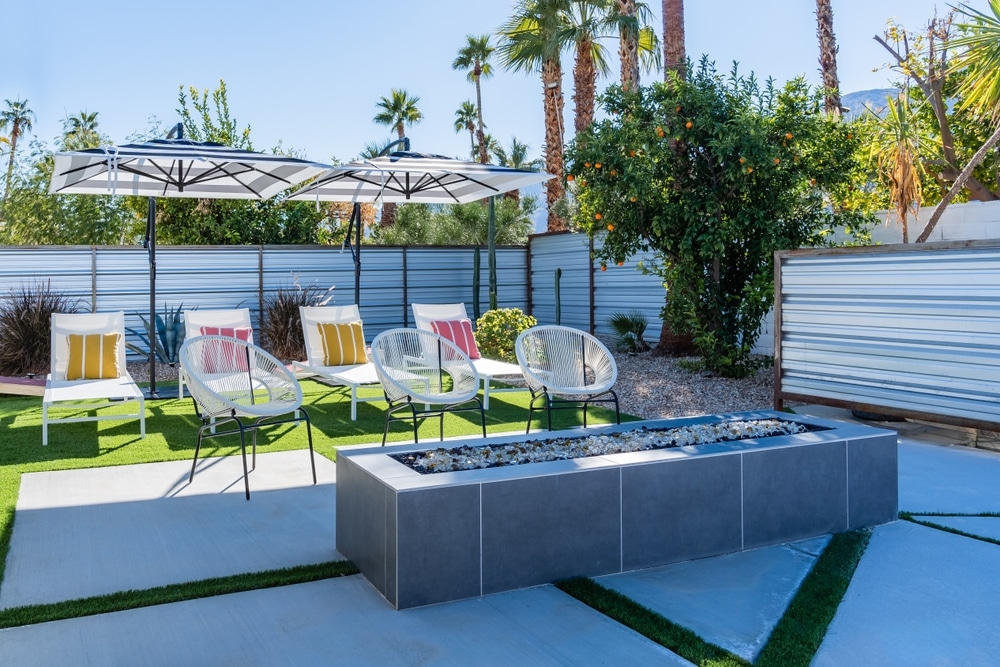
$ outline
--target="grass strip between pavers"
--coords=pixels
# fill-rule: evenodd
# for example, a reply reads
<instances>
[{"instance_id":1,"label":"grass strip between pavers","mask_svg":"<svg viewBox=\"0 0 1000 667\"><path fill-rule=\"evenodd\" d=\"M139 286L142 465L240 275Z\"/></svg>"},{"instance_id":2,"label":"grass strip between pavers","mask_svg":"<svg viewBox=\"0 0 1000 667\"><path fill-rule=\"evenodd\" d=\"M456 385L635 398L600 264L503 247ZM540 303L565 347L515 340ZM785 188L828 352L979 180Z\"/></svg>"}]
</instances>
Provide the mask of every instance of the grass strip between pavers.
<instances>
[{"instance_id":1,"label":"grass strip between pavers","mask_svg":"<svg viewBox=\"0 0 1000 667\"><path fill-rule=\"evenodd\" d=\"M861 529L835 535L806 577L754 663L758 667L783 667L808 666L818 649L837 610L870 539L871 529ZM621 594L586 578L576 578L555 583L557 587L587 605L658 643L687 660L702 667L726 667L751 665L742 658L704 640L692 631L671 621Z\"/></svg>"},{"instance_id":2,"label":"grass strip between pavers","mask_svg":"<svg viewBox=\"0 0 1000 667\"><path fill-rule=\"evenodd\" d=\"M342 560L323 563L221 577L186 583L174 584L143 590L133 590L51 604L30 605L0 610L0 629L133 609L248 591L291 585L356 574L358 570L351 561Z\"/></svg>"},{"instance_id":3,"label":"grass strip between pavers","mask_svg":"<svg viewBox=\"0 0 1000 667\"><path fill-rule=\"evenodd\" d=\"M692 631L670 621L661 615L637 603L618 592L607 588L587 578L575 578L555 583L559 589L598 611L632 629L695 664L704 667L740 667L750 665L741 658L719 647L705 641Z\"/></svg>"},{"instance_id":4,"label":"grass strip between pavers","mask_svg":"<svg viewBox=\"0 0 1000 667\"><path fill-rule=\"evenodd\" d=\"M834 535L831 540L806 577L754 663L759 667L808 667L819 648L833 619L868 544L871 534L870 527Z\"/></svg>"},{"instance_id":5,"label":"grass strip between pavers","mask_svg":"<svg viewBox=\"0 0 1000 667\"><path fill-rule=\"evenodd\" d=\"M998 539L966 532L959 529L935 523L925 519L917 518L917 516L961 517L984 518L995 518L1000 517L999 513L983 513L969 514L947 513L923 513L899 512L899 518L916 524L972 539L996 545L1000 545L1000 541Z\"/></svg>"}]
</instances>

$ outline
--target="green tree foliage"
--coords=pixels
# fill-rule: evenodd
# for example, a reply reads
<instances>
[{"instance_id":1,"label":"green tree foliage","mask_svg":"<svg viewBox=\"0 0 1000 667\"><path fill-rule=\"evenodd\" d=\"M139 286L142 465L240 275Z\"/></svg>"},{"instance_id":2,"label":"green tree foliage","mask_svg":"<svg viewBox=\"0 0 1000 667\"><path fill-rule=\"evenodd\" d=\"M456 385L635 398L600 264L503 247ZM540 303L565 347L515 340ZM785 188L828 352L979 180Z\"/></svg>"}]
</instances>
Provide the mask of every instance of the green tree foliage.
<instances>
[{"instance_id":1,"label":"green tree foliage","mask_svg":"<svg viewBox=\"0 0 1000 667\"><path fill-rule=\"evenodd\" d=\"M676 77L631 94L612 87L601 100L608 117L579 136L568 153L579 204L577 223L591 234L607 232L598 255L603 267L621 263L640 250L654 250L664 259L663 274L670 288L666 317L679 329L691 331L708 368L725 376L743 376L756 369L751 353L763 316L773 303L773 252L820 242L823 231L854 216L833 213L823 193L844 190L858 144L847 126L823 114L820 95L798 78L777 91L769 81L762 89L753 77L743 77L735 70L725 79L705 60L684 81Z\"/></svg>"},{"instance_id":2,"label":"green tree foliage","mask_svg":"<svg viewBox=\"0 0 1000 667\"><path fill-rule=\"evenodd\" d=\"M486 245L488 229L487 207L478 201L465 204L434 206L423 204L404 204L397 209L396 224L392 227L377 227L371 241L383 245ZM521 197L519 201L498 197L496 208L497 245L524 245L533 229L532 216L537 206L537 197Z\"/></svg>"}]
</instances>

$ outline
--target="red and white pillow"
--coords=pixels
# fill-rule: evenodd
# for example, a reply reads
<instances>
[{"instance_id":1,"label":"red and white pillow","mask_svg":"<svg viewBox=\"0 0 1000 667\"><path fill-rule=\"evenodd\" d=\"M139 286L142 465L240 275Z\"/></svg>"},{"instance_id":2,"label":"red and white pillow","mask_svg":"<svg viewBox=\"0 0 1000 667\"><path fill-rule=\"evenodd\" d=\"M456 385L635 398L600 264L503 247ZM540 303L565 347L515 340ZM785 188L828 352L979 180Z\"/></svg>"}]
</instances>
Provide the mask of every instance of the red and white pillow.
<instances>
[{"instance_id":1,"label":"red and white pillow","mask_svg":"<svg viewBox=\"0 0 1000 667\"><path fill-rule=\"evenodd\" d=\"M477 359L481 358L473 333L470 319L461 319L459 320L435 321L430 322L433 332L451 341L458 347L471 359Z\"/></svg>"},{"instance_id":2,"label":"red and white pillow","mask_svg":"<svg viewBox=\"0 0 1000 667\"><path fill-rule=\"evenodd\" d=\"M216 341L214 345L206 345L203 349L203 363L205 372L212 373L239 372L245 372L249 370L248 361L241 348L230 342L222 341ZM200 331L201 335L220 335L238 339L252 344L252 327L225 327L201 326Z\"/></svg>"}]
</instances>

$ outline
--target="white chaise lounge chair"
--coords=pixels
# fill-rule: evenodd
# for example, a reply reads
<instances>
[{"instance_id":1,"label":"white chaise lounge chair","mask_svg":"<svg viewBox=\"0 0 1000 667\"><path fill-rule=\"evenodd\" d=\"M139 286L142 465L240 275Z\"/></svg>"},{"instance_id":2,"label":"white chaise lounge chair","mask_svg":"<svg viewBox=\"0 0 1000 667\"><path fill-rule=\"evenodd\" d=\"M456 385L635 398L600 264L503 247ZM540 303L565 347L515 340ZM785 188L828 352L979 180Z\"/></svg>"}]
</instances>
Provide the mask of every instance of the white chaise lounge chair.
<instances>
[{"instance_id":1,"label":"white chaise lounge chair","mask_svg":"<svg viewBox=\"0 0 1000 667\"><path fill-rule=\"evenodd\" d=\"M465 329L459 323L463 320L469 320L471 331L472 325L464 303L440 304L421 304L413 303L412 308L417 329L440 333L457 344L466 352L482 381L483 391L483 408L488 409L491 390L490 382L496 378L509 377L521 377L520 365L478 356L478 349L469 355L470 349L463 346L462 342L454 339L463 337L460 332L453 337L446 331L438 331L440 323L448 323L451 330ZM495 392L523 391L522 387L521 388L491 389Z\"/></svg>"},{"instance_id":2,"label":"white chaise lounge chair","mask_svg":"<svg viewBox=\"0 0 1000 667\"><path fill-rule=\"evenodd\" d=\"M48 424L138 418L140 422L140 437L145 438L145 414L143 394L129 374L126 366L124 312L75 314L53 313L51 317L51 353L50 372L46 380L42 406L42 445L48 445ZM121 414L99 414L80 416L80 412L88 412L112 405L118 402L136 402L138 411ZM72 410L72 415L57 418L49 415L54 410Z\"/></svg>"},{"instance_id":3,"label":"white chaise lounge chair","mask_svg":"<svg viewBox=\"0 0 1000 667\"><path fill-rule=\"evenodd\" d=\"M374 365L368 360L365 350L360 314L357 305L329 306L299 307L307 360L293 363L293 368L299 377L313 377L325 383L349 387L351 392L351 420L356 420L358 402L384 401L384 396L358 397L358 388L364 386L379 386L379 380ZM333 337L338 333L329 327L334 325L346 325L344 342L350 343L342 348L336 344L336 350L327 350L324 345L324 329ZM356 322L358 326L352 329L350 325ZM339 363L326 363L333 360Z\"/></svg>"}]
</instances>

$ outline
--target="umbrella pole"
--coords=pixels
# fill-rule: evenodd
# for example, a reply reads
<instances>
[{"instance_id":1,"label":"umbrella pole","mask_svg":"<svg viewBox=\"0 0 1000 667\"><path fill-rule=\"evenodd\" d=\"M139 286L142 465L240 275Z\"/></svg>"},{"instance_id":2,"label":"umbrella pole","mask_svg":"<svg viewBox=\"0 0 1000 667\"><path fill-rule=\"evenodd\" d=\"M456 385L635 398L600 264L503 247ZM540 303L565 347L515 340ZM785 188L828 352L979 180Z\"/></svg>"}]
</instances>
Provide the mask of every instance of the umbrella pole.
<instances>
[{"instance_id":1,"label":"umbrella pole","mask_svg":"<svg viewBox=\"0 0 1000 667\"><path fill-rule=\"evenodd\" d=\"M155 198L148 197L147 230L146 244L149 258L150 304L150 310L148 324L149 354L150 363L149 370L149 386L145 397L158 400L159 396L156 387L156 362L155 345L156 337L155 317L156 295L155 288L156 274L155 241L156 236L155 227L156 203Z\"/></svg>"},{"instance_id":2,"label":"umbrella pole","mask_svg":"<svg viewBox=\"0 0 1000 667\"><path fill-rule=\"evenodd\" d=\"M496 266L496 254L495 245L496 233L495 210L495 196L489 197L488 218L488 254L489 306L491 310L497 309L498 292Z\"/></svg>"},{"instance_id":3,"label":"umbrella pole","mask_svg":"<svg viewBox=\"0 0 1000 667\"><path fill-rule=\"evenodd\" d=\"M361 208L359 203L354 203L352 210L352 217L354 225L355 239L354 264L355 282L355 304L360 306L360 287L361 265L360 255L361 251L361 229L362 225L361 216Z\"/></svg>"}]
</instances>

